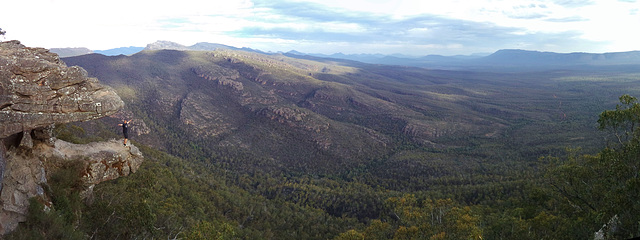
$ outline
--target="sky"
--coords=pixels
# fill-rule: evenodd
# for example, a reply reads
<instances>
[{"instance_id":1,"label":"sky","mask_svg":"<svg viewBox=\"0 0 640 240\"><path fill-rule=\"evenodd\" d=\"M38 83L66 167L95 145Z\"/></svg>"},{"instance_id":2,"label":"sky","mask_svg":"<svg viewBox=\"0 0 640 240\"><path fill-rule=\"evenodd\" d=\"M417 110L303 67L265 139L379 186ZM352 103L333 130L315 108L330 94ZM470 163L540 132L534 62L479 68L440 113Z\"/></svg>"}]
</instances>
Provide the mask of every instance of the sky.
<instances>
[{"instance_id":1,"label":"sky","mask_svg":"<svg viewBox=\"0 0 640 240\"><path fill-rule=\"evenodd\" d=\"M587 52L596 53L640 50L640 0L385 0L181 0L177 1L151 0L117 0L103 1L81 0L22 0L3 2L0 17L0 28L7 32L2 40L19 40L26 46L47 48L84 47L94 50L133 46L143 47L158 40L170 41L189 46L199 42L219 43L236 47L244 47L273 52L294 50L307 53L334 53L357 54L362 53L401 54L419 56L434 54L443 55L468 55L478 53L491 53L501 49L517 49L558 52Z\"/></svg>"}]
</instances>

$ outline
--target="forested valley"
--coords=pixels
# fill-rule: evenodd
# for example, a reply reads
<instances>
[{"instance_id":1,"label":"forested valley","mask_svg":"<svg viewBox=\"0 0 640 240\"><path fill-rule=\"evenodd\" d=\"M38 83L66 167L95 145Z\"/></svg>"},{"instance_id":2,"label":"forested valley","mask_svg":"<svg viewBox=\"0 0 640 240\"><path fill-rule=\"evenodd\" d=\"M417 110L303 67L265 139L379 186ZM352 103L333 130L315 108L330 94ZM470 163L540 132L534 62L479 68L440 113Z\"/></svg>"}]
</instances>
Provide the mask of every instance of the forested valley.
<instances>
[{"instance_id":1,"label":"forested valley","mask_svg":"<svg viewBox=\"0 0 640 240\"><path fill-rule=\"evenodd\" d=\"M116 90L127 106L120 114L100 120L56 126L57 138L76 143L122 138L117 124L123 119L133 119L132 143L140 148L146 160L135 174L97 185L89 199L80 199L79 170L72 164L55 173L49 183L54 209L46 211L33 200L27 221L6 239L325 239L592 239L624 239L640 236L639 172L640 136L640 106L635 96L640 96L640 73L635 66L606 66L567 70L549 70L530 72L443 71L401 66L374 65L331 59L309 59L229 50L207 51L143 51L132 56L108 57L96 54L62 59L70 66L77 65Z\"/></svg>"}]
</instances>

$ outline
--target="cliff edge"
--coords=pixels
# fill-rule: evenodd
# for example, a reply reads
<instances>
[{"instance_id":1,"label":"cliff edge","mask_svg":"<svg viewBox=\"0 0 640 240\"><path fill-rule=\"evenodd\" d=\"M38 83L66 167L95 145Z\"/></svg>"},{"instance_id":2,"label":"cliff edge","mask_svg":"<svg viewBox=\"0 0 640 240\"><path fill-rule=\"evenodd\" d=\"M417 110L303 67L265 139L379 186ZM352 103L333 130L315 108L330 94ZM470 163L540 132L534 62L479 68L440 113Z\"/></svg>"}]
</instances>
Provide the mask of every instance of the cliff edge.
<instances>
[{"instance_id":1,"label":"cliff edge","mask_svg":"<svg viewBox=\"0 0 640 240\"><path fill-rule=\"evenodd\" d=\"M86 144L73 144L57 139L54 135L55 124L92 120L114 114L124 107L124 103L112 88L99 83L97 79L89 77L84 69L77 67L69 67L55 54L46 49L25 47L17 41L0 42L0 228L0 235L14 230L20 222L24 221L29 205L29 198L38 197L52 207L46 195L47 177L59 167L69 163L82 165L83 175L79 176L83 185L83 198L90 195L95 184L135 172L141 164L143 157L139 150L133 145L123 146L119 140Z\"/></svg>"},{"instance_id":2,"label":"cliff edge","mask_svg":"<svg viewBox=\"0 0 640 240\"><path fill-rule=\"evenodd\" d=\"M88 77L85 70L77 66L67 67L56 54L42 48L28 48L16 41L0 42L0 124L0 138L5 138L13 134L50 125L54 123L65 123L95 119L114 114L125 105L118 95L109 87L99 84L98 79Z\"/></svg>"}]
</instances>

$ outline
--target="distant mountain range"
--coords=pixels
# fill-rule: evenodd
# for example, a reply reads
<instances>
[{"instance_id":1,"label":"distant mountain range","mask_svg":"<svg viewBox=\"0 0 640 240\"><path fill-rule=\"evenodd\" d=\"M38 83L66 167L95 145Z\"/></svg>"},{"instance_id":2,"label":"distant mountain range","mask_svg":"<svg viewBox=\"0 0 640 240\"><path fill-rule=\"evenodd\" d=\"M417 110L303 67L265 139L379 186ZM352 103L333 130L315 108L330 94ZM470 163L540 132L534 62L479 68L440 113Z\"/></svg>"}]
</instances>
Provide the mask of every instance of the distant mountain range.
<instances>
[{"instance_id":1,"label":"distant mountain range","mask_svg":"<svg viewBox=\"0 0 640 240\"><path fill-rule=\"evenodd\" d=\"M93 53L97 53L109 56L122 55L131 55L144 50L158 50L162 49L175 50L208 51L219 49L237 50L267 54L281 54L291 57L302 59L318 60L324 58L339 60L346 60L372 64L394 65L420 67L435 69L453 70L516 71L529 71L553 69L587 69L597 66L607 66L618 65L625 67L640 65L640 51L605 53L562 53L546 52L511 49L500 50L491 54L458 55L454 56L430 55L419 57L397 54L390 55L378 54L349 54L337 53L329 55L325 54L304 53L293 50L285 53L269 53L249 48L238 48L221 44L201 42L190 46L185 46L171 41L158 41L143 47L127 47L105 50L92 50L85 48L54 48L50 51L57 53L62 57L78 56Z\"/></svg>"},{"instance_id":2,"label":"distant mountain range","mask_svg":"<svg viewBox=\"0 0 640 240\"><path fill-rule=\"evenodd\" d=\"M59 55L60 58L77 56L94 53L93 52L93 51L87 48L51 48L50 51Z\"/></svg>"},{"instance_id":3,"label":"distant mountain range","mask_svg":"<svg viewBox=\"0 0 640 240\"><path fill-rule=\"evenodd\" d=\"M485 56L479 55L462 55L452 56L430 55L419 57L398 56L374 54L359 54L347 55L339 53L330 55L316 54L305 54L293 51L286 53L287 56L309 59L309 56L320 58L325 58L344 59L373 64L395 65L421 67L434 69L453 70L496 71L532 71L554 69L575 69L586 70L590 68L601 66L611 66L618 65L623 68L634 67L640 64L640 51L621 52L597 54L595 53L563 53L545 52L511 49L505 49Z\"/></svg>"},{"instance_id":4,"label":"distant mountain range","mask_svg":"<svg viewBox=\"0 0 640 240\"><path fill-rule=\"evenodd\" d=\"M325 54L303 53L296 51L290 51L285 54L291 56L299 55L297 56L311 56L323 58L346 59L365 63L376 64L394 65L417 66L422 66L426 63L449 64L467 60L480 58L491 54L458 55L454 56L430 55L420 57L398 54L387 55L381 54L349 54L337 53L329 55Z\"/></svg>"},{"instance_id":5,"label":"distant mountain range","mask_svg":"<svg viewBox=\"0 0 640 240\"><path fill-rule=\"evenodd\" d=\"M113 49L103 50L93 50L86 48L51 48L50 51L57 54L62 58L67 57L79 56L88 54L95 53L101 54L106 56L129 55L131 55L141 51L145 48L139 47L129 46L131 47L122 47Z\"/></svg>"},{"instance_id":6,"label":"distant mountain range","mask_svg":"<svg viewBox=\"0 0 640 240\"><path fill-rule=\"evenodd\" d=\"M226 45L214 43L210 43L204 42L197 43L191 46L185 46L174 42L166 41L157 41L147 45L143 50L162 50L160 49L169 50L180 50L203 51L211 51L219 49L239 50L243 51L263 53L265 52L249 48L238 48Z\"/></svg>"},{"instance_id":7,"label":"distant mountain range","mask_svg":"<svg viewBox=\"0 0 640 240\"><path fill-rule=\"evenodd\" d=\"M550 68L576 69L577 68L587 69L591 67L604 66L610 66L619 65L625 67L640 65L640 51L619 52L598 54L592 53L559 53L531 51L508 49L510 50L500 50L486 57L475 59L465 62L465 64L474 65L482 67L522 68L527 69Z\"/></svg>"},{"instance_id":8,"label":"distant mountain range","mask_svg":"<svg viewBox=\"0 0 640 240\"><path fill-rule=\"evenodd\" d=\"M143 50L145 48L141 47L137 47L132 46L128 47L122 47L113 49L103 50L95 50L92 52L102 54L108 56L127 55L131 55L139 52Z\"/></svg>"}]
</instances>

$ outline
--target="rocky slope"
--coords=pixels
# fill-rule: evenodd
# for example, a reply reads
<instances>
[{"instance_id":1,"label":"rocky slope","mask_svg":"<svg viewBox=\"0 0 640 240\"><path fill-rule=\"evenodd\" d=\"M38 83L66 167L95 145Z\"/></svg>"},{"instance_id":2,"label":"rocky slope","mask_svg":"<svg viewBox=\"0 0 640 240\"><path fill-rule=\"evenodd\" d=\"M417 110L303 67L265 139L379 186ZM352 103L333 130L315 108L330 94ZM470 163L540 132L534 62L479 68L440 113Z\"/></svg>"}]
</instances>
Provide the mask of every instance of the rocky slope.
<instances>
[{"instance_id":1,"label":"rocky slope","mask_svg":"<svg viewBox=\"0 0 640 240\"><path fill-rule=\"evenodd\" d=\"M57 55L42 48L28 48L16 41L0 42L0 203L2 207L0 214L0 234L13 230L19 221L24 221L29 198L37 197L51 207L45 189L47 182L47 176L61 165L70 162L82 165L86 172L82 177L85 197L91 193L92 187L99 182L127 175L137 169L142 161L142 156L135 146L122 146L119 141L76 145L56 139L53 133L55 124L91 120L114 114L125 106L123 102L113 89L100 84L97 79L88 77L86 71L79 67L67 67Z\"/></svg>"},{"instance_id":2,"label":"rocky slope","mask_svg":"<svg viewBox=\"0 0 640 240\"><path fill-rule=\"evenodd\" d=\"M511 121L533 113L528 109L501 105L503 99L532 93L513 90L523 80L495 79L493 75L481 75L465 73L436 72L424 69L337 63L330 60L311 61L292 58L277 54L261 54L253 52L219 49L212 51L146 50L131 56L117 56L111 57L95 54L63 59L69 64L81 66L104 83L113 87L127 103L127 110L140 124L144 123L151 128L150 134L137 138L141 142L183 157L195 150L209 156L223 155L232 157L214 159L237 169L254 169L256 165L266 172L293 171L334 174L356 166L368 164L371 159L385 158L398 146L408 141L427 148L455 147L465 140L459 136L473 136L488 137L499 135ZM111 126L117 119L104 118L104 125ZM509 88L506 94L493 90L497 87ZM519 105L516 101L507 104Z\"/></svg>"}]
</instances>

